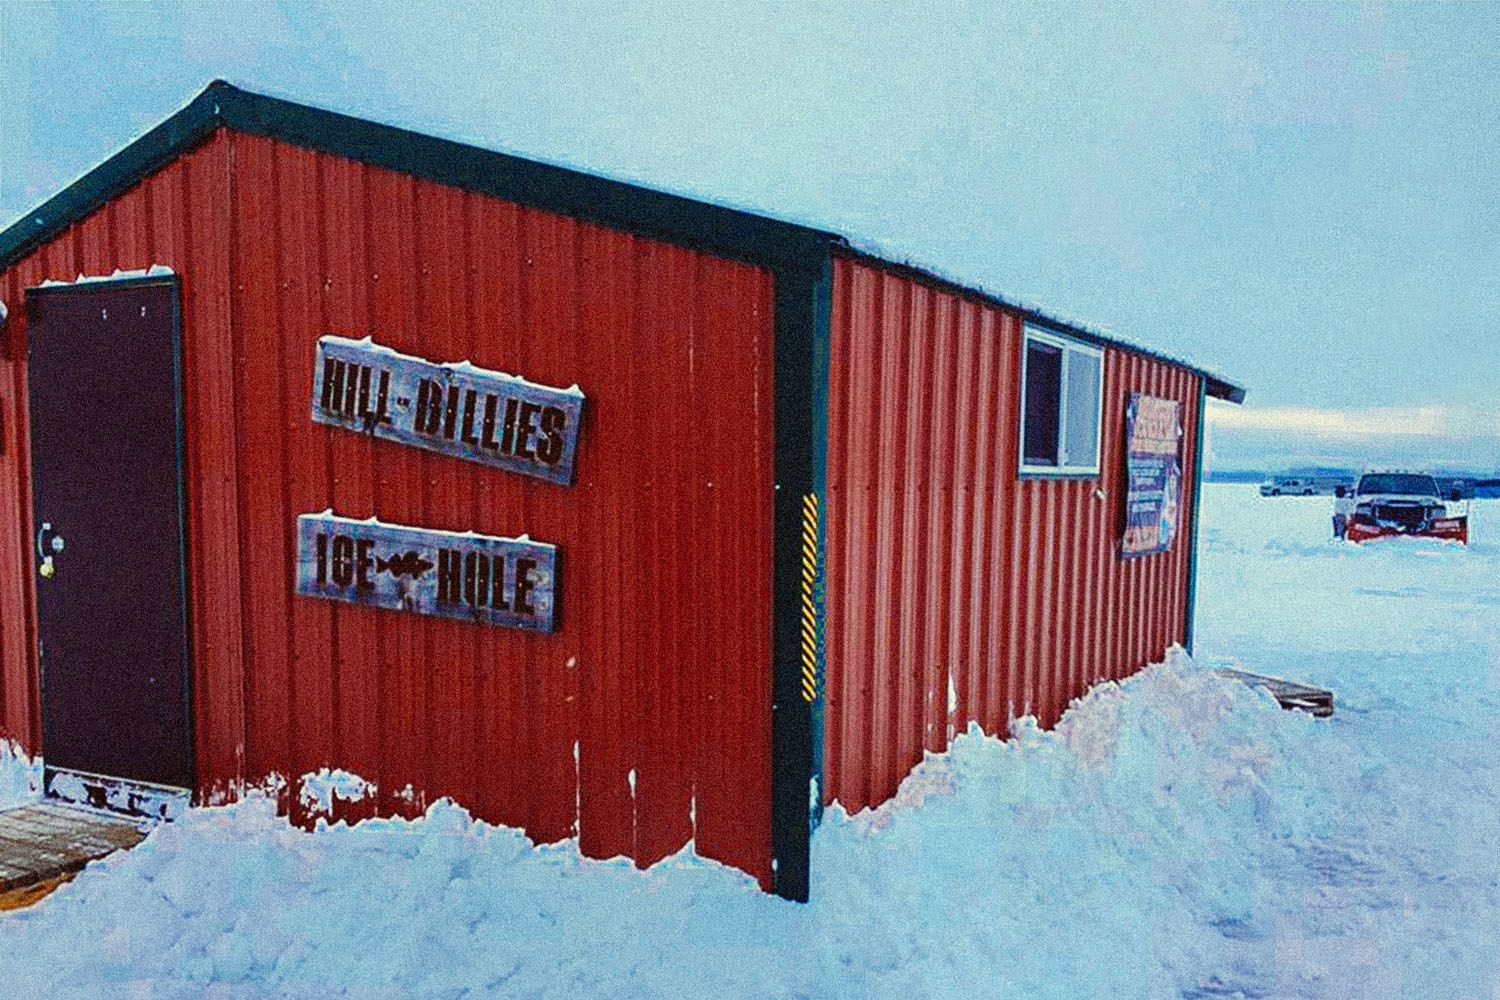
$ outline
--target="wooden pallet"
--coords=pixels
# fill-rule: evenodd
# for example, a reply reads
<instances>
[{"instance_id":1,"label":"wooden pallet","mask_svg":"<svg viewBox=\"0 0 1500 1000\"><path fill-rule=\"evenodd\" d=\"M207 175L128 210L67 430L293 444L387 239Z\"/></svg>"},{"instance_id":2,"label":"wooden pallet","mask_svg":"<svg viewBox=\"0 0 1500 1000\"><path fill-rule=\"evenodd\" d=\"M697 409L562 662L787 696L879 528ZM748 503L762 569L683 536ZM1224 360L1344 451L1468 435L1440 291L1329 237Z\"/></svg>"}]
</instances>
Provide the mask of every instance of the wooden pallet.
<instances>
[{"instance_id":1,"label":"wooden pallet","mask_svg":"<svg viewBox=\"0 0 1500 1000\"><path fill-rule=\"evenodd\" d=\"M1237 680L1250 685L1264 688L1272 694L1283 708L1305 710L1317 717L1328 717L1334 713L1333 692L1280 679L1227 668L1218 668L1212 672L1217 676Z\"/></svg>"},{"instance_id":2,"label":"wooden pallet","mask_svg":"<svg viewBox=\"0 0 1500 1000\"><path fill-rule=\"evenodd\" d=\"M49 801L44 801L0 812L0 909L11 909L29 905L70 879L90 861L118 850L135 846L147 835L152 825L131 818Z\"/></svg>"}]
</instances>

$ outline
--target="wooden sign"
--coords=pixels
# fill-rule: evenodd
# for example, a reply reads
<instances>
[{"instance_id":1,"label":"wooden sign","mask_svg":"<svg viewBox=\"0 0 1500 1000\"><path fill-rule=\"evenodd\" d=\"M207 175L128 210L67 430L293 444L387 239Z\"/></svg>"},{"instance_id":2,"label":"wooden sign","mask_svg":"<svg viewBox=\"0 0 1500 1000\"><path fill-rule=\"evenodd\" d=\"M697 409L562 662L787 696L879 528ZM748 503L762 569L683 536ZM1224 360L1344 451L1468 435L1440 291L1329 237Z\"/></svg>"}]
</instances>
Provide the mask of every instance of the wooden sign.
<instances>
[{"instance_id":1,"label":"wooden sign","mask_svg":"<svg viewBox=\"0 0 1500 1000\"><path fill-rule=\"evenodd\" d=\"M564 389L543 386L513 375L476 367L466 362L441 364L406 355L371 342L328 335L318 340L312 391L311 419L565 485L572 483L576 444L584 397L577 385Z\"/></svg>"},{"instance_id":2,"label":"wooden sign","mask_svg":"<svg viewBox=\"0 0 1500 1000\"><path fill-rule=\"evenodd\" d=\"M327 512L301 515L297 519L297 592L302 595L544 633L554 631L558 555L556 547L524 537L512 538L436 530L346 518Z\"/></svg>"}]
</instances>

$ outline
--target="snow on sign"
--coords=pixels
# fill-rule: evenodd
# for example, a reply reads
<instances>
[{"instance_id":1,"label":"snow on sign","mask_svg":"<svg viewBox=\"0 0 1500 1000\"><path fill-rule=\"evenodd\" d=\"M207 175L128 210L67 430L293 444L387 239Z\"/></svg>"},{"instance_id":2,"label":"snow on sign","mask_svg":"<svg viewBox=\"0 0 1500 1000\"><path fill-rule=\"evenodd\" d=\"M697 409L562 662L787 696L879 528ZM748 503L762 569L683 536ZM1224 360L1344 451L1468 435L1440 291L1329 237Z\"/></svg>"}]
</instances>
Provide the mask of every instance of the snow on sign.
<instances>
[{"instance_id":1,"label":"snow on sign","mask_svg":"<svg viewBox=\"0 0 1500 1000\"><path fill-rule=\"evenodd\" d=\"M577 385L562 390L533 383L520 377L473 366L467 362L440 364L403 354L372 342L327 335L318 340L312 391L312 420L340 426L410 445L483 463L564 485L572 483L575 450L584 397Z\"/></svg>"},{"instance_id":2,"label":"snow on sign","mask_svg":"<svg viewBox=\"0 0 1500 1000\"><path fill-rule=\"evenodd\" d=\"M327 512L300 515L297 520L297 590L298 594L550 634L554 628L557 551L553 545L530 540L436 530L346 518Z\"/></svg>"},{"instance_id":3,"label":"snow on sign","mask_svg":"<svg viewBox=\"0 0 1500 1000\"><path fill-rule=\"evenodd\" d=\"M1180 507L1181 469L1179 441L1182 434L1178 401L1132 393L1129 399L1125 421L1127 465L1126 523L1122 546L1123 555L1145 555L1169 550L1173 542Z\"/></svg>"}]
</instances>

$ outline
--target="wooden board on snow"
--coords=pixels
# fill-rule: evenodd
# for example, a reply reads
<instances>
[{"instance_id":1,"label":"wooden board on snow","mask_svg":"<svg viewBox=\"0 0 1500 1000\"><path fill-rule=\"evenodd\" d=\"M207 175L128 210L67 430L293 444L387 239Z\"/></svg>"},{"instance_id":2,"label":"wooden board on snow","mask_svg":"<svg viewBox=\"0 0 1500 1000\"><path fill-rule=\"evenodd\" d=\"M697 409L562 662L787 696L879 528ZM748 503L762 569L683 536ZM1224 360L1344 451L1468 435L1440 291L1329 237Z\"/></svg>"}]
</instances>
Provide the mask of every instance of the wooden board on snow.
<instances>
[{"instance_id":1,"label":"wooden board on snow","mask_svg":"<svg viewBox=\"0 0 1500 1000\"><path fill-rule=\"evenodd\" d=\"M1318 717L1328 717L1334 713L1333 692L1280 679L1227 668L1219 668L1212 671L1218 676L1267 689L1283 708L1305 710Z\"/></svg>"}]
</instances>

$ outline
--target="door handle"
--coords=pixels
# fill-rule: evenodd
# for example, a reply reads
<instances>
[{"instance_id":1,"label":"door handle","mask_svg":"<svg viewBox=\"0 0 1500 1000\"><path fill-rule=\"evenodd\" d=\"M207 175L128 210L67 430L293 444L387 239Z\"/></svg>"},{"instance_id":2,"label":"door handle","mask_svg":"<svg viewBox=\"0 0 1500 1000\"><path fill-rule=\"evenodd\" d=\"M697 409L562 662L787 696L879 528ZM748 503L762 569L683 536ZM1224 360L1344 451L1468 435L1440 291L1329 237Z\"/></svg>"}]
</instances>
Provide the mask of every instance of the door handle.
<instances>
[{"instance_id":1,"label":"door handle","mask_svg":"<svg viewBox=\"0 0 1500 1000\"><path fill-rule=\"evenodd\" d=\"M50 522L44 522L38 531L36 538L36 549L40 561L38 569L40 575L45 578L51 578L56 572L53 556L62 553L65 547L65 540L61 535L54 532ZM53 532L50 541L46 538L49 532Z\"/></svg>"}]
</instances>

